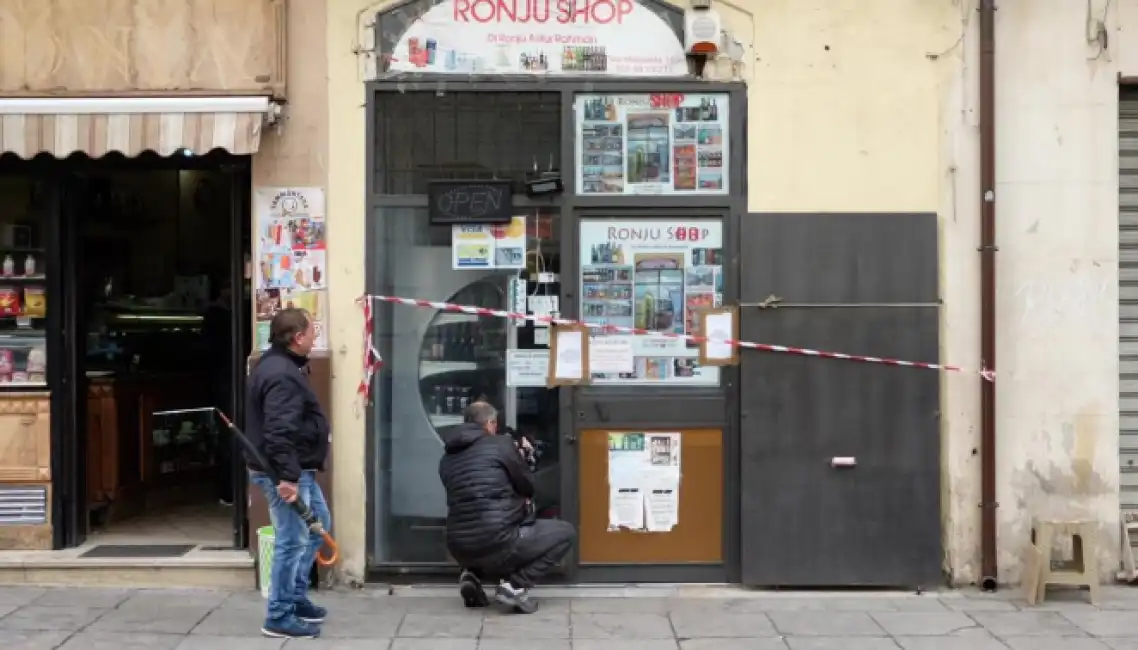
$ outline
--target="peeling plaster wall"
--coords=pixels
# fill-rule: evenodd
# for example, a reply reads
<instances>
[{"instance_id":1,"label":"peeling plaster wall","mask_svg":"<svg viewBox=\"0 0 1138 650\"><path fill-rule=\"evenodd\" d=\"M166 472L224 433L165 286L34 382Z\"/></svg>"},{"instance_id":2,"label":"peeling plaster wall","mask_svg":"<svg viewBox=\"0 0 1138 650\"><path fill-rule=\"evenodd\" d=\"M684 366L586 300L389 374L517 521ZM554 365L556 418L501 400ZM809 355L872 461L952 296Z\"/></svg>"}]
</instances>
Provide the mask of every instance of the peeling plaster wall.
<instances>
[{"instance_id":1,"label":"peeling plaster wall","mask_svg":"<svg viewBox=\"0 0 1138 650\"><path fill-rule=\"evenodd\" d=\"M1134 0L1110 3L1105 0L1001 0L997 14L997 240L999 245L997 294L998 542L999 581L1017 583L1022 573L1022 552L1029 539L1031 514L1056 512L1068 516L1089 516L1100 524L1098 560L1104 578L1111 579L1118 564L1119 491L1118 426L1118 267L1117 76L1119 69L1118 7L1133 15ZM1109 49L1090 38L1101 20L1107 29ZM979 210L974 196L967 209Z\"/></svg>"}]
</instances>

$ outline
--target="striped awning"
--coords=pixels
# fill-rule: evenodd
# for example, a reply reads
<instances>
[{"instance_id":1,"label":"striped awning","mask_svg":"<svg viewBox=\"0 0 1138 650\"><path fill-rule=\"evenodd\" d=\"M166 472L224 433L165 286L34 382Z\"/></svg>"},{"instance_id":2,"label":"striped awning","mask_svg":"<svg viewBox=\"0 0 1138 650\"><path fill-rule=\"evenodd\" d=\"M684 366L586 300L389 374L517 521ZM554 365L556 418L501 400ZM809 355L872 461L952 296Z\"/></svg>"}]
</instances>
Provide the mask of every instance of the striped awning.
<instances>
[{"instance_id":1,"label":"striped awning","mask_svg":"<svg viewBox=\"0 0 1138 650\"><path fill-rule=\"evenodd\" d=\"M244 111L205 110L210 104L179 101L166 104L183 104L191 110L161 110L168 107L147 98L135 100L109 100L101 106L90 100L76 100L75 110L69 110L68 100L43 101L32 111L20 111L18 105L0 104L0 153L13 153L22 158L31 158L43 152L62 159L74 153L81 153L97 158L112 152L133 156L149 151L165 156L187 150L200 155L218 148L237 155L253 154L258 150L262 131L267 115L266 110ZM138 101L137 105L125 105L130 101Z\"/></svg>"}]
</instances>

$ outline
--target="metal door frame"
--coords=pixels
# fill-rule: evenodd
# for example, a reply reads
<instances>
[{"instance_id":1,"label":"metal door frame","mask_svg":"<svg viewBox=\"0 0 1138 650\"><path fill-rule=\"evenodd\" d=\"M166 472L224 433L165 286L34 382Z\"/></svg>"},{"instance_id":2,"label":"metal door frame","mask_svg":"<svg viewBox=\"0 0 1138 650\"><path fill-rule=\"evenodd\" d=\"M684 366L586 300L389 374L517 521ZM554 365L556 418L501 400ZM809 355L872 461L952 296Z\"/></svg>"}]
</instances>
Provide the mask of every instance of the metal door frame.
<instances>
[{"instance_id":1,"label":"metal door frame","mask_svg":"<svg viewBox=\"0 0 1138 650\"><path fill-rule=\"evenodd\" d=\"M561 156L559 162L565 193L553 199L515 197L515 209L541 207L560 211L562 260L577 260L579 219L604 216L648 219L710 217L723 218L725 256L723 304L730 305L738 301L740 252L737 234L747 207L747 88L742 82L711 82L688 78L620 78L572 77L511 79L493 76L395 75L366 83L367 163L365 286L370 294L382 289L374 285L377 268L384 263L376 247L385 228L384 208L427 208L426 196L381 194L377 191L383 171L376 155L376 144L383 135L377 122L376 98L379 93L558 92L561 98ZM668 92L700 94L723 93L729 95L729 148L728 194L675 196L654 195L584 196L576 194L574 101L577 94L646 94ZM578 516L576 450L566 448L566 433L575 432L588 422L588 408L605 414L605 426L644 429L720 428L724 436L724 562L716 565L612 565L580 566L574 549L565 577L573 582L739 582L740 571L738 368L726 367L719 387L587 387L561 391L560 401L562 485L562 510L575 525ZM367 408L367 559L373 575L414 573L453 573L453 565L411 565L375 561L373 551L382 523L376 520L375 499L378 442L374 435L376 404ZM561 291L562 315L575 318L578 270L574 264L562 268ZM643 406L646 398L655 401L678 419L662 419Z\"/></svg>"}]
</instances>

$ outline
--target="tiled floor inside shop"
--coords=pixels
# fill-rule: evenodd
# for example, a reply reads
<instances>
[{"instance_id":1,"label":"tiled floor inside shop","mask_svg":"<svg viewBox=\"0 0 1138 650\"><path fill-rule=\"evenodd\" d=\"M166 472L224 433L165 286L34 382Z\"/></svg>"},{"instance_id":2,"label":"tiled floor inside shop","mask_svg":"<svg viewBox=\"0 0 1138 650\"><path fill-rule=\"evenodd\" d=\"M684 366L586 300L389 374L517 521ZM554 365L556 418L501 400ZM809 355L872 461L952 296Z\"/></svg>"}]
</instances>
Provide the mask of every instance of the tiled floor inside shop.
<instances>
[{"instance_id":1,"label":"tiled floor inside shop","mask_svg":"<svg viewBox=\"0 0 1138 650\"><path fill-rule=\"evenodd\" d=\"M233 508L214 502L155 509L138 516L109 524L105 529L94 532L88 539L89 545L172 544L192 544L198 546L230 546L233 539Z\"/></svg>"}]
</instances>

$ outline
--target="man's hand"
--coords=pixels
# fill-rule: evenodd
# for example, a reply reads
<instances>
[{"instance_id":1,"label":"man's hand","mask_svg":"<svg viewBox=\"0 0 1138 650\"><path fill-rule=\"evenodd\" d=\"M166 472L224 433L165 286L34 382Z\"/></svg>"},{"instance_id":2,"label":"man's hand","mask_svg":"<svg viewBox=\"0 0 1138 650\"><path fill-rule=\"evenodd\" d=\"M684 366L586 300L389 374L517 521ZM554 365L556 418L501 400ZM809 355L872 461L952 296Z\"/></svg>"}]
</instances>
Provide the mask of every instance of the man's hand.
<instances>
[{"instance_id":1,"label":"man's hand","mask_svg":"<svg viewBox=\"0 0 1138 650\"><path fill-rule=\"evenodd\" d=\"M292 482L280 481L277 486L277 491L280 497L287 503L292 503L296 501L298 497L297 484Z\"/></svg>"},{"instance_id":2,"label":"man's hand","mask_svg":"<svg viewBox=\"0 0 1138 650\"><path fill-rule=\"evenodd\" d=\"M533 446L528 439L524 437L520 439L519 446L519 451L522 455L524 457L528 456L533 450Z\"/></svg>"}]
</instances>

